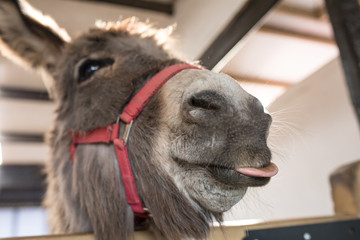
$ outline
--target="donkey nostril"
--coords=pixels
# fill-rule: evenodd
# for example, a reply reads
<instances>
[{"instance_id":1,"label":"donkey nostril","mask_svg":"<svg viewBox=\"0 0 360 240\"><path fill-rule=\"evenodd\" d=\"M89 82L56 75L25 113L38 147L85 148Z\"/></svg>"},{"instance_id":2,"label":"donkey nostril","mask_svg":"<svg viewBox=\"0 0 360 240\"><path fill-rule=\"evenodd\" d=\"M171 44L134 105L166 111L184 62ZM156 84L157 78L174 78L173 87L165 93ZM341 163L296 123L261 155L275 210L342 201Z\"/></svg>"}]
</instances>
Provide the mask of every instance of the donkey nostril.
<instances>
[{"instance_id":1,"label":"donkey nostril","mask_svg":"<svg viewBox=\"0 0 360 240\"><path fill-rule=\"evenodd\" d=\"M189 98L189 102L188 102L190 106L207 110L219 110L221 107L222 97L220 96L216 93L212 91L204 91L199 93L198 93Z\"/></svg>"},{"instance_id":2,"label":"donkey nostril","mask_svg":"<svg viewBox=\"0 0 360 240\"><path fill-rule=\"evenodd\" d=\"M212 102L205 99L201 99L194 97L193 96L190 100L190 105L197 108L200 108L208 110L217 110L221 107L216 104L212 103Z\"/></svg>"}]
</instances>

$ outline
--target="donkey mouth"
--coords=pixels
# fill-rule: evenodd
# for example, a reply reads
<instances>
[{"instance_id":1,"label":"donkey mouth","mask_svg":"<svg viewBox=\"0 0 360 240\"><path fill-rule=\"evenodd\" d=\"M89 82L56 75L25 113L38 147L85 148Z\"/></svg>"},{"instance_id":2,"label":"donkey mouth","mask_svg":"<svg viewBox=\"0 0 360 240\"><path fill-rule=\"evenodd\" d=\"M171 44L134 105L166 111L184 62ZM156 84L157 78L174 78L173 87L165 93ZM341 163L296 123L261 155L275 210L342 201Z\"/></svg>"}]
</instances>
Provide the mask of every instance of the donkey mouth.
<instances>
[{"instance_id":1,"label":"donkey mouth","mask_svg":"<svg viewBox=\"0 0 360 240\"><path fill-rule=\"evenodd\" d=\"M276 175L278 171L277 165L271 163L265 167L259 168L250 168L246 167L234 169L218 166L211 165L206 167L206 168L213 176L216 180L225 184L237 186L242 186L251 187L262 186L266 184L270 181L270 178Z\"/></svg>"},{"instance_id":2,"label":"donkey mouth","mask_svg":"<svg viewBox=\"0 0 360 240\"><path fill-rule=\"evenodd\" d=\"M227 167L223 166L210 164L210 165L191 163L187 161L176 158L174 162L177 162L179 166L187 168L191 167L196 168L206 169L211 175L214 179L221 183L226 185L230 185L236 187L253 187L266 185L270 180L271 177L275 176L279 172L277 167L273 162L263 167L257 168L248 167L232 168Z\"/></svg>"}]
</instances>

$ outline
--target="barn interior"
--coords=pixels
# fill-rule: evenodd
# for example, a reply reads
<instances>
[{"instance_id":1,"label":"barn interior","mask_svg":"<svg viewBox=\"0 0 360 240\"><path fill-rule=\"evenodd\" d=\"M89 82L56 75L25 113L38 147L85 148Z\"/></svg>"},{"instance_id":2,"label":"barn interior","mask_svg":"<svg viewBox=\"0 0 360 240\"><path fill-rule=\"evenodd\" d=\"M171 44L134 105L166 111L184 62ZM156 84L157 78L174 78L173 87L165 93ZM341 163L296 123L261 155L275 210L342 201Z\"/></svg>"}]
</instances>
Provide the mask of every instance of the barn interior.
<instances>
[{"instance_id":1,"label":"barn interior","mask_svg":"<svg viewBox=\"0 0 360 240\"><path fill-rule=\"evenodd\" d=\"M209 69L227 74L237 80L244 89L259 99L274 118L268 142L273 152L273 160L281 170L266 187L250 189L244 199L225 215L225 225L241 225L268 221L336 215L329 176L339 167L360 159L360 147L359 122L351 100L339 52L325 2L321 0L271 0L267 1L251 0L111 0L102 1L89 0L27 0L31 5L52 17L74 37L93 26L108 21L117 21L134 16L143 21L149 21L159 28L174 27L171 47L179 56L190 61L197 60ZM48 149L44 140L44 134L51 129L55 107L48 94L39 74L24 69L12 63L4 57L0 58L0 238L50 234L46 222L46 211L40 206L45 187L42 169L48 158Z\"/></svg>"}]
</instances>

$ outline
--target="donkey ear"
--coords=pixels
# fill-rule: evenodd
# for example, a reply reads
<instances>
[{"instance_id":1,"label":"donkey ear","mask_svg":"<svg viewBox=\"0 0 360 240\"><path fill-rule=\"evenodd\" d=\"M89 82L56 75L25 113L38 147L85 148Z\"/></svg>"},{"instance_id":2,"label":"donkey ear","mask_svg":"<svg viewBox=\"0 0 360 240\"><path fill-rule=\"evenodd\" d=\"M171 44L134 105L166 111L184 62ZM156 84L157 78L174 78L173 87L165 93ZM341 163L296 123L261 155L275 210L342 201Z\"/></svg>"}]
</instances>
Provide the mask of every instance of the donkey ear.
<instances>
[{"instance_id":1,"label":"donkey ear","mask_svg":"<svg viewBox=\"0 0 360 240\"><path fill-rule=\"evenodd\" d=\"M17 63L38 70L44 70L52 76L54 69L54 65L63 48L70 39L70 38L66 31L58 26L54 20L47 16L45 16L40 12L32 7L24 0L20 0L16 1L12 0L0 0L0 53ZM49 91L52 88L51 84L45 82Z\"/></svg>"}]
</instances>

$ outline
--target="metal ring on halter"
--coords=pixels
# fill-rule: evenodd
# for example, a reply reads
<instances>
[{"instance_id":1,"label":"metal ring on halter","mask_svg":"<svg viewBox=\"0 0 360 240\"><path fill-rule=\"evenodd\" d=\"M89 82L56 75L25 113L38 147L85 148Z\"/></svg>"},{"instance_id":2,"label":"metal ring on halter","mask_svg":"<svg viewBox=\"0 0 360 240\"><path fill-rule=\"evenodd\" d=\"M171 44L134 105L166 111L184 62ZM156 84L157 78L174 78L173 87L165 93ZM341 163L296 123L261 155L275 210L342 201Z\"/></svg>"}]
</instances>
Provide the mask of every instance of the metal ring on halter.
<instances>
[{"instance_id":1,"label":"metal ring on halter","mask_svg":"<svg viewBox=\"0 0 360 240\"><path fill-rule=\"evenodd\" d=\"M122 138L124 141L124 145L126 146L127 144L131 129L133 124L133 120L131 120L131 122L126 124L126 127Z\"/></svg>"},{"instance_id":2,"label":"metal ring on halter","mask_svg":"<svg viewBox=\"0 0 360 240\"><path fill-rule=\"evenodd\" d=\"M126 124L125 130L123 134L122 138L124 141L124 145L126 146L127 144L131 129L133 124L133 120L131 120L131 122ZM120 115L119 114L116 120L116 124L118 124L119 123L121 118L120 119ZM120 134L120 133L119 131L119 136ZM118 130L120 131L120 129Z\"/></svg>"}]
</instances>

